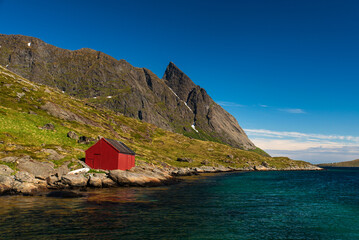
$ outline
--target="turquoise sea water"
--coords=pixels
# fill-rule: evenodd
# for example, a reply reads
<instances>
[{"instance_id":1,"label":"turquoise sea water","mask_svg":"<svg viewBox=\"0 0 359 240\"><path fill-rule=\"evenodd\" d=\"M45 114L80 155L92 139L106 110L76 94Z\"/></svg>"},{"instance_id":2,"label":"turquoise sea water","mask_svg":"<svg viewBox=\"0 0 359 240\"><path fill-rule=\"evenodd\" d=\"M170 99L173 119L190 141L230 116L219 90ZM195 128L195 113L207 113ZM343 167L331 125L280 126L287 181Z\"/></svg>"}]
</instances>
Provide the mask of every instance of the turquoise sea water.
<instances>
[{"instance_id":1,"label":"turquoise sea water","mask_svg":"<svg viewBox=\"0 0 359 240\"><path fill-rule=\"evenodd\" d=\"M326 171L314 172L307 171L289 172L256 172L220 174L187 178L184 182L170 186L154 188L127 188L92 190L84 193L85 197L74 199L57 199L40 196L34 197L7 196L0 198L0 239L351 239L359 239L359 169L331 169Z\"/></svg>"}]
</instances>

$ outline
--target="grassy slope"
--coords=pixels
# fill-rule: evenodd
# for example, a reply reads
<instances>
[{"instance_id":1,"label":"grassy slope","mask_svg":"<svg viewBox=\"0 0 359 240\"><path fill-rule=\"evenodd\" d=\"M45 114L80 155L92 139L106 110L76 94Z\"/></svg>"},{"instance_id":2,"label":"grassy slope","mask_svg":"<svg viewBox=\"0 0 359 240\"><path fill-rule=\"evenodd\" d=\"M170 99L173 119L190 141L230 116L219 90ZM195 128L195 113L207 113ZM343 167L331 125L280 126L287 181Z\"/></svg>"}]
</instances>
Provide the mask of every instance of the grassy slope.
<instances>
[{"instance_id":1,"label":"grassy slope","mask_svg":"<svg viewBox=\"0 0 359 240\"><path fill-rule=\"evenodd\" d=\"M359 159L357 159L355 160L342 162L334 163L328 163L320 164L317 166L321 166L326 167L324 166L331 167L359 167Z\"/></svg>"},{"instance_id":2,"label":"grassy slope","mask_svg":"<svg viewBox=\"0 0 359 240\"><path fill-rule=\"evenodd\" d=\"M95 137L100 136L121 140L137 153L136 159L152 163L157 165L165 163L175 166L186 167L200 166L202 160L208 160L212 166L219 164L224 166L241 167L257 165L265 161L271 166L281 168L295 165L300 167L307 164L301 161L293 161L287 158L271 158L253 152L236 149L219 143L192 139L182 135L163 130L153 125L120 115L106 109L99 109L87 104L83 101L74 98L46 86L32 83L14 74L0 66L0 144L0 159L5 156L22 155L26 154L40 161L49 161L46 154L40 150L44 148L52 148L67 156L63 160L53 161L57 167L69 160L83 158L85 150L90 146L79 144L74 140L67 137L67 132L74 131L80 135ZM63 120L52 116L40 108L47 102L52 102L64 109L85 117L92 121L96 127L73 121ZM196 160L192 163L176 162L177 157L189 157ZM52 123L56 126L54 131L40 129L45 123ZM19 93L26 93L21 98L17 97ZM30 111L37 114L29 114ZM232 155L233 159L227 156Z\"/></svg>"}]
</instances>

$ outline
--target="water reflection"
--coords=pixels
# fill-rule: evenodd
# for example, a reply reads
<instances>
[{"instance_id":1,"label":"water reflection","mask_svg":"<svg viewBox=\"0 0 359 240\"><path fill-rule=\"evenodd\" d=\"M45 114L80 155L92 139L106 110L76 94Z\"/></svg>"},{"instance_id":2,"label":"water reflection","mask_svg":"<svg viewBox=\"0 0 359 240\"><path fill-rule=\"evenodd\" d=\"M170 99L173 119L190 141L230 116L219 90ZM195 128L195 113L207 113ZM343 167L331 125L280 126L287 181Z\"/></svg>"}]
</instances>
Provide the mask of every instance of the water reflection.
<instances>
[{"instance_id":1,"label":"water reflection","mask_svg":"<svg viewBox=\"0 0 359 240\"><path fill-rule=\"evenodd\" d=\"M0 197L0 239L132 239L277 239L359 239L359 204L359 188L359 172L254 172L249 174L233 173L191 177L176 185L151 188L135 188L91 189L82 193L85 197L68 199L50 198L43 196L22 197L18 196Z\"/></svg>"}]
</instances>

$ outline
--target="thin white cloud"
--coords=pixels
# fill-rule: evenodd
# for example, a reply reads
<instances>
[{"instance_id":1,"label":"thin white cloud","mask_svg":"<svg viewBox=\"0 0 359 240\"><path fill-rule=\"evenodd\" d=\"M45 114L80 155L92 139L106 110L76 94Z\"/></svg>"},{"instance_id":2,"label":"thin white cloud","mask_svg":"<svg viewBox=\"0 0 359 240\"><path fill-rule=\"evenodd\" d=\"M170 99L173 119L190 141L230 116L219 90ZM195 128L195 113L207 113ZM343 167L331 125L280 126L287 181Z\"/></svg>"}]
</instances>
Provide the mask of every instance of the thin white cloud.
<instances>
[{"instance_id":1,"label":"thin white cloud","mask_svg":"<svg viewBox=\"0 0 359 240\"><path fill-rule=\"evenodd\" d=\"M221 101L217 101L217 105L218 104L222 106L235 107L244 107L244 105L232 102Z\"/></svg>"},{"instance_id":2,"label":"thin white cloud","mask_svg":"<svg viewBox=\"0 0 359 240\"><path fill-rule=\"evenodd\" d=\"M295 108L282 108L284 109L279 109L277 110L281 111L294 114L302 114L306 113L303 109Z\"/></svg>"},{"instance_id":3,"label":"thin white cloud","mask_svg":"<svg viewBox=\"0 0 359 240\"><path fill-rule=\"evenodd\" d=\"M270 107L268 105L260 104L259 105L261 107L266 108Z\"/></svg>"},{"instance_id":4,"label":"thin white cloud","mask_svg":"<svg viewBox=\"0 0 359 240\"><path fill-rule=\"evenodd\" d=\"M279 139L257 138L251 138L251 139L255 144L261 148L268 150L288 150L292 151L303 150L307 150L311 148L322 149L326 149L326 151L330 150L331 149L336 149L346 147L354 147L358 145L355 143L341 143L333 141L320 141L322 140L313 141L297 139Z\"/></svg>"},{"instance_id":5,"label":"thin white cloud","mask_svg":"<svg viewBox=\"0 0 359 240\"><path fill-rule=\"evenodd\" d=\"M274 131L262 129L245 129L245 130L248 134L249 135L266 137L277 138L305 138L308 140L324 139L329 140L338 140L349 141L359 143L359 137L355 136L349 136L351 135L346 136L338 135L329 135L308 133L292 132L282 131L284 132L278 131Z\"/></svg>"},{"instance_id":6,"label":"thin white cloud","mask_svg":"<svg viewBox=\"0 0 359 240\"><path fill-rule=\"evenodd\" d=\"M284 132L261 129L245 129L248 135L255 145L263 149L273 156L287 156L293 159L304 160L314 163L331 162L335 162L353 160L359 158L359 137L354 136L331 135L295 132Z\"/></svg>"}]
</instances>

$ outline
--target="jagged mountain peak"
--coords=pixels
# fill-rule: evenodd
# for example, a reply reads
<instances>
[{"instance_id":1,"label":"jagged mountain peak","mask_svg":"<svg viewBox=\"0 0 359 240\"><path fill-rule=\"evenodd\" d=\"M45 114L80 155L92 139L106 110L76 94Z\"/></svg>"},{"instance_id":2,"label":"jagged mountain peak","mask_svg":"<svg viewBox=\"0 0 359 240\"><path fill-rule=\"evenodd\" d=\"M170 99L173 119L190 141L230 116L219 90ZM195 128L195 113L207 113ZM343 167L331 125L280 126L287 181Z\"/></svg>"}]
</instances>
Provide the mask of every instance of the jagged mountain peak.
<instances>
[{"instance_id":1,"label":"jagged mountain peak","mask_svg":"<svg viewBox=\"0 0 359 240\"><path fill-rule=\"evenodd\" d=\"M163 78L168 86L180 97L180 99L187 102L188 98L187 100L188 95L192 89L196 87L196 86L192 80L181 70L172 62L170 62L167 67L165 72L163 76Z\"/></svg>"},{"instance_id":2,"label":"jagged mountain peak","mask_svg":"<svg viewBox=\"0 0 359 240\"><path fill-rule=\"evenodd\" d=\"M254 149L255 145L249 140L247 136L234 117L213 101L213 99L207 94L206 90L197 85L182 71L177 67L174 63L170 62L164 74L163 78L165 82L179 97L182 100L191 108L194 114L194 124L197 128L209 133L229 145L245 149Z\"/></svg>"}]
</instances>

